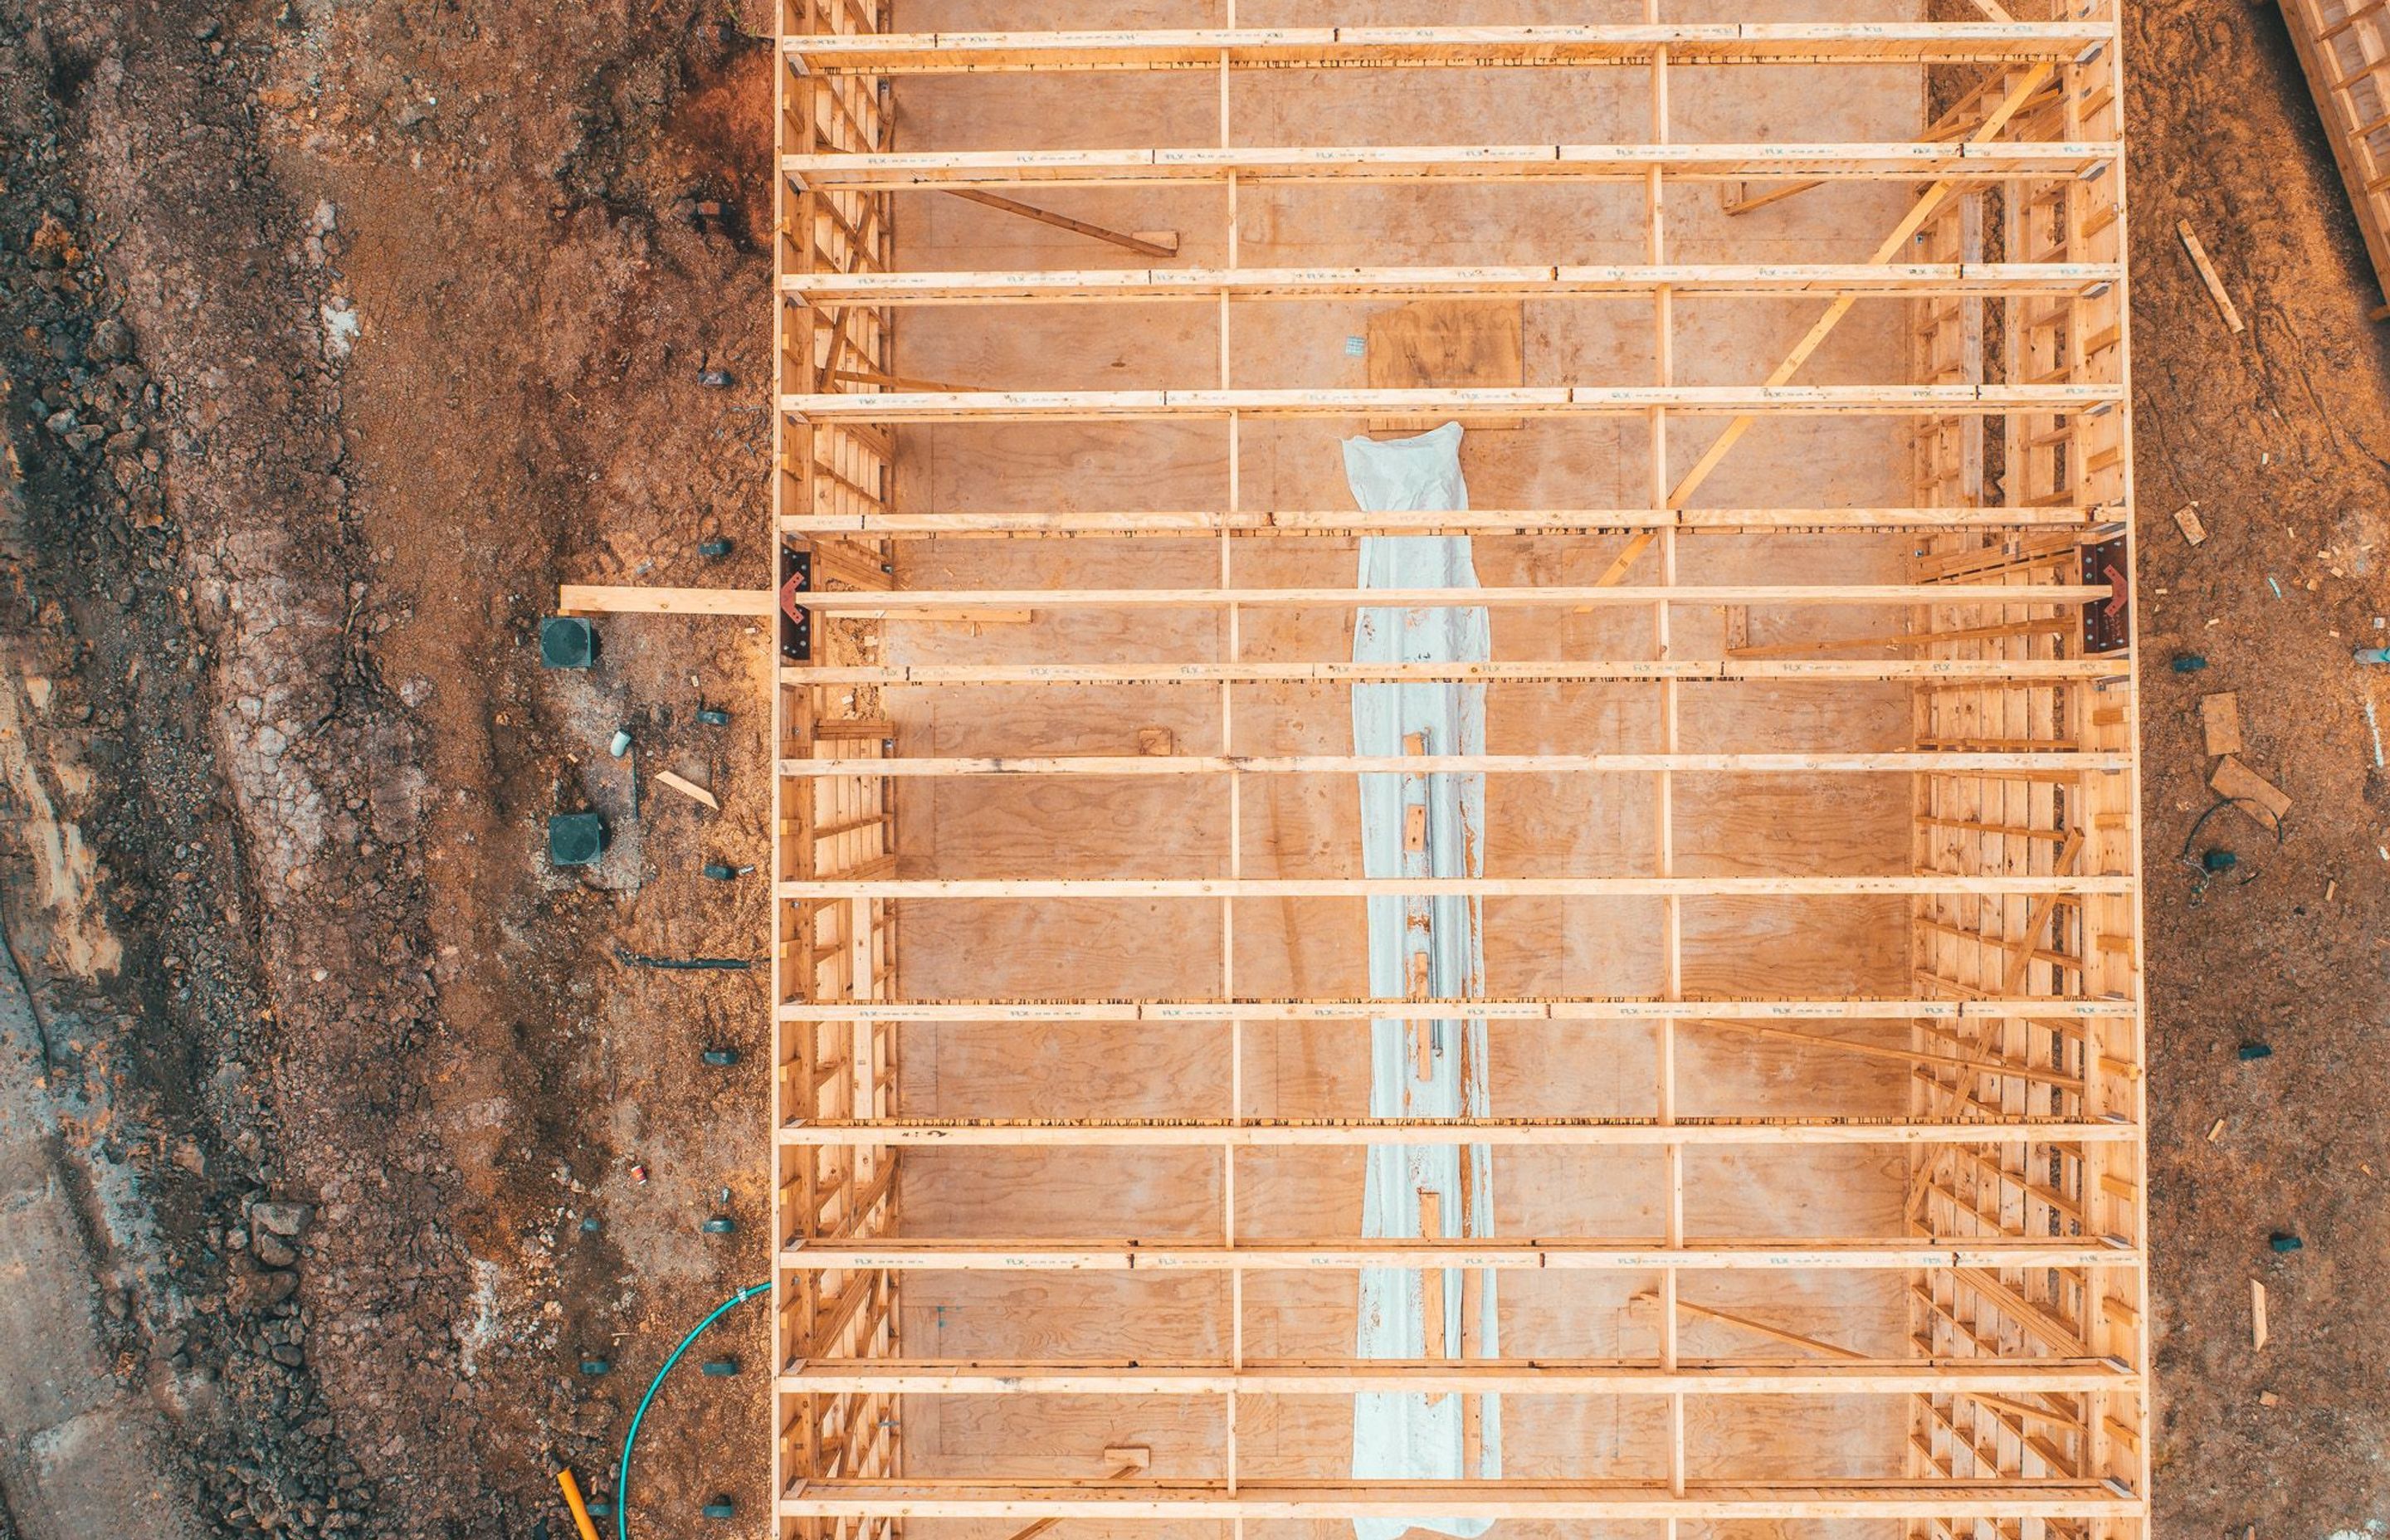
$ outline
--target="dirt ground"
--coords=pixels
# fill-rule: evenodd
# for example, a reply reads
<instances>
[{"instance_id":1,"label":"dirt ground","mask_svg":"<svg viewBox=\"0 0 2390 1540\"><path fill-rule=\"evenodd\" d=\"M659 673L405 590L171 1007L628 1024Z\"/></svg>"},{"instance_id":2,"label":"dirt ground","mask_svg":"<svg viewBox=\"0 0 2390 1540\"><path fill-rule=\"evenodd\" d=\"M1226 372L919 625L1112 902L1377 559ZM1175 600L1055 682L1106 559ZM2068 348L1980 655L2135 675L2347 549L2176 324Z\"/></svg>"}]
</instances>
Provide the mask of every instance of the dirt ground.
<instances>
[{"instance_id":1,"label":"dirt ground","mask_svg":"<svg viewBox=\"0 0 2390 1540\"><path fill-rule=\"evenodd\" d=\"M764 921L760 880L709 881L699 866L763 858L755 638L683 622L609 629L602 669L569 677L537 668L535 623L558 579L756 584L764 574L767 63L756 0L0 0L0 915L33 1009L0 1131L34 1130L71 1243L0 1235L7 1274L73 1302L59 1326L117 1392L79 1411L0 1394L0 1537L80 1534L68 1423L155 1461L157 1534L560 1535L551 1459L603 1492L630 1407L679 1332L763 1270L763 991L752 976L631 970L615 954L752 956ZM2162 1533L2319 1539L2388 1519L2384 1100L2390 809L2364 700L2390 713L2390 674L2349 664L2390 604L2390 353L2366 312L2380 300L2277 15L2237 0L2148 0L2132 7L2134 328L2141 524ZM680 1370L642 1436L634 1515L677 1531L725 1495L752 1534L765 1508L760 1312L750 1306L691 1355L740 1364L727 1379ZM2205 884L2175 858L2210 802L2194 706L2216 689L2239 693L2252 764L2295 799L2280 839L2228 810L2190 841L2241 859ZM550 813L604 814L615 844L584 880L559 879L541 849ZM726 815L630 793L631 767L605 751L626 725L639 760L726 792ZM2173 237L2178 217L2198 228L2249 325L2229 335ZM2273 1341L2250 1348L2249 1279L2268 1287ZM2211 538L2191 550L2165 516L2194 498Z\"/></svg>"}]
</instances>

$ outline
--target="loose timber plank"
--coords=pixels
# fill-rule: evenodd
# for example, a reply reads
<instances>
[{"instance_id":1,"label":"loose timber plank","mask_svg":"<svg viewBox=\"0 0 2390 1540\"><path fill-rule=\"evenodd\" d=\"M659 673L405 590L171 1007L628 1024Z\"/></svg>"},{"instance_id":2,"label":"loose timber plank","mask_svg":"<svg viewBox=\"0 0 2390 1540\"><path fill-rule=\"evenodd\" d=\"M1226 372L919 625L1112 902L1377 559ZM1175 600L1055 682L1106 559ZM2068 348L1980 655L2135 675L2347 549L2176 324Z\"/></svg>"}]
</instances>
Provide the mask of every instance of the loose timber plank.
<instances>
[{"instance_id":1,"label":"loose timber plank","mask_svg":"<svg viewBox=\"0 0 2390 1540\"><path fill-rule=\"evenodd\" d=\"M1924 61L1928 63L2076 58L2114 36L2111 21L2006 21L1587 24L1584 25L1249 28L1106 31L805 34L783 39L784 52L813 74L883 76L1058 71L1240 70L1282 68L1520 68L1648 64L1664 49L1670 65Z\"/></svg>"},{"instance_id":2,"label":"loose timber plank","mask_svg":"<svg viewBox=\"0 0 2390 1540\"><path fill-rule=\"evenodd\" d=\"M770 590L722 588L707 589L634 585L564 584L559 587L559 610L568 614L606 613L639 613L703 616L768 616L774 612L776 598Z\"/></svg>"}]
</instances>

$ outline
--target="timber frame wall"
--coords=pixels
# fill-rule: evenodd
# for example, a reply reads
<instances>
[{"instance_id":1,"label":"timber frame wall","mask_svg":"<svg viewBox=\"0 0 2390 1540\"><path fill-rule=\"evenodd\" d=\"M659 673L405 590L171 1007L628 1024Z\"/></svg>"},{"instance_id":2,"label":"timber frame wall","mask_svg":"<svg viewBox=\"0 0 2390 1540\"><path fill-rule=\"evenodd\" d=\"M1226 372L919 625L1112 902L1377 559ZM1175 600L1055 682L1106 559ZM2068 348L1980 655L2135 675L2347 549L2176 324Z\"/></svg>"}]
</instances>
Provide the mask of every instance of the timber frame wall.
<instances>
[{"instance_id":1,"label":"timber frame wall","mask_svg":"<svg viewBox=\"0 0 2390 1540\"><path fill-rule=\"evenodd\" d=\"M1533 28L1238 29L1196 32L899 33L886 0L778 0L775 529L785 583L804 553L813 647L775 674L774 1483L781 1540L877 1540L913 1521L1001 1520L991 1536L1056 1521L1195 1521L1222 1534L1273 1521L1458 1513L1666 1528L1733 1520L1867 1520L1914 1536L2140 1536L2149 1486L2136 690L2130 650L2092 651L2083 617L2132 566L2116 0L2019 20L1989 0L1978 22L1758 25L1663 22ZM894 819L919 776L1155 774L1225 779L1370 770L1646 776L1662 812L1648 873L1426 883L1484 894L1651 895L1664 904L1669 983L1657 996L1414 1003L1213 997L916 1001L901 989L893 920L914 901L1075 895L1218 898L1363 894L1405 887L1356 878L900 878ZM1078 1022L1122 1033L1161 1020L1355 1020L1393 1011L1508 1021L1647 1022L1669 1067L1680 1027L1802 1036L1803 1022L1907 1020L1909 1085L1908 1120L1680 1118L1664 1077L1656 1119L1554 1118L1411 1126L1231 1116L1214 1122L901 1118L897 1025L959 1018ZM1209 1269L1228 1275L1367 1265L1648 1272L1661 1302L1657 1353L1641 1360L1253 1361L1240 1306L1216 1363L944 1362L907 1356L897 1300L910 1270ZM1236 186L1325 177L1613 180L1643 186L1648 260L1630 266L1266 270L1197 263L1052 273L894 271L899 192L1192 181ZM991 758L903 754L880 692L929 681L1000 687L1160 681L1218 692L1225 720L1240 684L1391 678L1640 681L1663 699L1659 751L1369 762L1344 755ZM1490 607L1632 606L1651 617L1652 658L1380 666L1240 660L1237 618L1275 605L1362 603L1357 591L1236 587L1227 574L1238 542L1376 531L1627 537L1620 560L1593 585L1471 591ZM1664 1161L1666 1232L1630 1242L1546 1237L1470 1241L1241 1240L1234 1231L1237 1151L1396 1140L1654 1149ZM1608 415L1643 423L1655 469L1644 506L1388 516L1246 507L1234 491L1239 426L1265 417L1486 412L1525 417ZM1650 381L1383 392L1234 386L1225 341L1232 306L1253 300L1648 295L1659 368ZM1240 1476L1234 1431L1239 1399L1380 1389L1658 1398L1674 1430L1666 1466L1598 1479L1368 1487ZM1216 588L1036 592L1034 605L1201 607L1225 617L1227 660L1105 664L889 664L876 644L887 621L994 613L1026 601L1018 591L906 590L903 547L926 536L1126 539L1217 535ZM1527 69L1600 64L1649 73L1654 143L1363 149L1239 145L1227 123L1231 75L1273 68ZM895 512L895 438L906 422L1179 420L1224 423L1232 464L1225 507L1174 513ZM945 1240L900 1224L906 1149L1218 1149L1228 1193L1215 1240ZM1211 302L1223 327L1221 380L1200 391L951 391L904 378L893 344L910 304ZM1073 1393L1224 1396L1228 1434L1220 1467L1126 1480L908 1479L903 1422L907 1395ZM1086 71L1214 71L1222 101L1218 147L909 154L896 142L904 80L920 74L1047 71L1059 96ZM1677 876L1671 854L1671 782L1688 773L1818 777L1889 770L1910 776L1914 861L1907 875ZM1719 893L1903 895L1912 909L1908 999L1687 998L1675 963L1684 902ZM1930 66L1955 105L1913 144L1664 144L1672 71L1888 60ZM1709 1240L1685 1228L1686 1152L1858 1145L1904 1152L1909 1197L1906 1235ZM1905 1479L1706 1482L1686 1469L1688 1400L1897 1394L1911 1407ZM1914 507L1689 507L1705 471L1755 419L1844 412L1912 421ZM1850 178L1909 185L1919 203L1871 261L1830 265L1673 263L1662 216L1670 198L1721 184L1753 205ZM1916 738L1907 752L1679 753L1677 698L1707 681L1909 681ZM1908 1279L1909 1353L1882 1358L1679 1300L1679 1278L1747 1268L1882 1270ZM1897 585L1677 584L1678 539L1752 531L1914 532L1914 571ZM1818 295L1828 316L1765 383L1677 383L1669 314L1678 294ZM1757 604L1888 606L1909 616L1895 657L1814 642L1670 660L1671 611ZM1918 370L1908 381L1803 386L1792 377L1858 294L1904 298L1914 316ZM1774 1357L1699 1358L1679 1350L1679 1319L1745 1328ZM1690 418L1713 447L1672 482L1666 437Z\"/></svg>"},{"instance_id":2,"label":"timber frame wall","mask_svg":"<svg viewBox=\"0 0 2390 1540\"><path fill-rule=\"evenodd\" d=\"M2385 302L2373 313L2377 321L2390 316L2390 15L2382 0L2281 0L2281 12L2319 112L2328 143L2350 201Z\"/></svg>"}]
</instances>

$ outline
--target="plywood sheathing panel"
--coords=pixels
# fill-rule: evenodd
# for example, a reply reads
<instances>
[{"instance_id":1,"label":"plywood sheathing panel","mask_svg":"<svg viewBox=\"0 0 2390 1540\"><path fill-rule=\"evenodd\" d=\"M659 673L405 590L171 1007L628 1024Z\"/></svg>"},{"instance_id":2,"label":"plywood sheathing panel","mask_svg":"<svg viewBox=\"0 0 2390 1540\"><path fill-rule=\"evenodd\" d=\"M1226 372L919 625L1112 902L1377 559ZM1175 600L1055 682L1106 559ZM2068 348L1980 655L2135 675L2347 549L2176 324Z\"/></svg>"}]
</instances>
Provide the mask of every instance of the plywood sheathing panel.
<instances>
[{"instance_id":1,"label":"plywood sheathing panel","mask_svg":"<svg viewBox=\"0 0 2390 1540\"><path fill-rule=\"evenodd\" d=\"M2138 1533L2148 1475L2139 1298L2129 712L2045 625L2064 606L1947 588L1947 603L1740 604L1734 644L1758 659L1963 660L1966 679L1561 680L1490 687L1493 753L1920 751L1919 771L1554 770L1490 778L1487 872L1740 879L1928 872L2081 891L2014 893L1521 896L1484 901L1491 994L1936 1001L1935 1009L1714 1027L1698 1015L1497 1022L1492 1031L1497 1114L1767 1122L1782 1140L1592 1146L1568 1130L1497 1153L1497 1236L1601 1235L1660 1247L1733 1236L2073 1238L2104 1250L2055 1265L1767 1271L1735 1265L1505 1275L1505 1342L1556 1355L1695 1366L1728 1358L2050 1358L2056 1322L2079 1322L2125 1366L2114 1389L2000 1401L1952 1391L1905 1395L1525 1395L1501 1494L1507 1534L1574 1533L1593 1514L1751 1519L1936 1534L2056 1518L2100 1540ZM2049 548L2007 533L1482 537L1480 572L1497 589L1590 584L1634 549L1634 584L2049 584L2076 529L2126 503L2114 157L2094 149L2080 184L2037 174L1957 198L1919 234L1920 268L1850 310L1797 379L1874 393L1915 384L2008 391L2000 411L1831 416L1763 410L1690 501L1696 509L1892 508L2006 497L1996 517L2058 528ZM785 776L893 801L893 841L829 881L796 880L784 904L852 905L906 941L901 969L875 977L896 1000L1349 998L1364 991L1352 896L891 898L878 883L957 878L1333 879L1354 869L1349 779L1330 775L915 776ZM1358 1211L1359 1143L1206 1145L1204 1128L1355 1115L1354 1021L1246 1020L1226 1006L1164 1021L1037 1020L1019 1010L878 1023L893 1072L880 1110L968 1133L983 1121L1176 1120L1192 1141L1088 1149L1056 1126L1007 1145L906 1143L903 1237L1086 1238L1099 1259L1136 1238L1338 1238ZM1351 737L1342 684L905 683L905 667L1296 662L1349 656L1350 604L1109 608L1038 600L1035 589L1347 587L1356 545L1338 538L890 541L903 588L1020 595L980 619L873 620L870 667L837 659L804 700L869 721L894 769L971 754L1342 754ZM1649 58L1597 69L1339 70L895 78L904 150L1320 144L1904 140L1927 120L1916 63L1674 67L1655 121ZM1070 1521L1086 1532L1288 1528L1348 1511L1349 1399L1337 1395L1060 1396L906 1393L878 1422L903 1431L904 1476L1020 1480L1000 1517L958 1486L906 1492L812 1434L784 1436L783 1534L875 1539L893 1525L1001 1538L1093 1493L1129 1505ZM1711 184L1665 178L1663 237L1642 183L1038 186L1023 195L1113 229L1174 229L1186 268L1862 262L1919 191L1896 180L1837 181L1730 216ZM946 419L850 430L890 460L877 494L901 518L1343 507L1336 441L1359 420L1215 415L1124 423L971 421L969 397ZM1304 299L902 307L870 313L893 372L973 390L1317 391L1370 383L1349 346L1412 297L1358 292ZM938 1362L1152 1358L1226 1366L1350 1352L1349 1272L1054 1273L901 1267L902 1305L857 1356ZM1516 296L1523 385L1749 386L1802 338L1823 302L1793 294L1566 297ZM1480 508L1652 508L1727 419L1675 410L1543 417L1470 442L1467 470ZM890 265L912 273L1123 271L1149 259L932 192L890 193ZM1638 603L1497 610L1497 659L1729 661L1722 607ZM2115 137L2111 34L2020 57L2069 61L2012 137L2098 145ZM2127 1122L1934 1145L1788 1143L1803 1119L1906 1123L2109 1116ZM1066 18L922 0L906 27L1219 25L1215 6L1079 6ZM1152 1491L1104 1488L1103 1447L1150 1445ZM1640 22L1645 10L1518 6L1484 21ZM1968 289L1949 275L1984 260L2076 274ZM1831 2L1785 11L1784 21L1910 19L1908 6ZM1944 1014L1953 993L2048 997L2047 1012ZM1433 26L1441 6L1340 6L1339 22ZM868 0L817 1L805 24L880 24ZM782 1290L801 1298L826 1272L802 1250L783 1257ZM874 1135L830 1121L790 1149L835 1152ZM783 1429L803 1429L829 1397L780 1388ZM1317 25L1318 17L1240 0L1240 25ZM1732 6L1668 6L1668 19L1741 24ZM2003 768L1946 772L1947 755L1992 745ZM1738 1509L1727 1481L1787 1482Z\"/></svg>"}]
</instances>

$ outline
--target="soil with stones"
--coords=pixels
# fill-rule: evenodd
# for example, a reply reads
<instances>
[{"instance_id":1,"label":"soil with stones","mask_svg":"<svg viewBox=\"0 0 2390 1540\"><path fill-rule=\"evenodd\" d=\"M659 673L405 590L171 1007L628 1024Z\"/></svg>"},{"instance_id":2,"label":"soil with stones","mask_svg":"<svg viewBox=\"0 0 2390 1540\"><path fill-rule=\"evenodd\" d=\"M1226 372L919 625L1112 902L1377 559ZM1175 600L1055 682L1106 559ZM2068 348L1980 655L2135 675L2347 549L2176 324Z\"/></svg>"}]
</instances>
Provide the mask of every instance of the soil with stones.
<instances>
[{"instance_id":1,"label":"soil with stones","mask_svg":"<svg viewBox=\"0 0 2390 1540\"><path fill-rule=\"evenodd\" d=\"M756 584L764 571L767 55L755 0L0 0L0 917L37 1010L32 1094L80 1250L46 1258L124 1406L167 1428L157 1534L556 1534L555 1462L602 1492L635 1397L682 1331L763 1269L763 994L752 976L632 969L617 955L752 956L765 919L761 882L702 876L763 856L760 638L712 622L614 628L588 674L541 671L535 623L558 579ZM2170 1534L2322 1537L2390 1517L2379 1346L2390 1323L2384 1017L2390 815L2373 723L2390 710L2390 673L2350 663L2390 605L2390 352L2367 312L2380 300L2277 15L2233 0L2148 0L2128 9L2146 739L2161 1523ZM642 1524L687 1527L719 1495L754 1529L765 1504L760 1311L732 1317L695 1354L747 1372L676 1378L650 1414L632 1508ZM2294 799L2280 835L2213 804L2194 708L2217 689L2239 694L2252 764ZM51 1449L0 1402L0 1534L51 1540L21 1496ZM601 814L612 841L598 866L559 876L544 858L550 815ZM2248 323L2227 333L2174 237L2178 217L2199 230ZM725 792L720 815L650 787L658 768ZM2250 1346L2250 1279L2268 1286L2273 1340ZM2194 499L2211 538L2191 549L2165 516ZM2206 880L2175 859L2212 847L2241 859Z\"/></svg>"}]
</instances>

